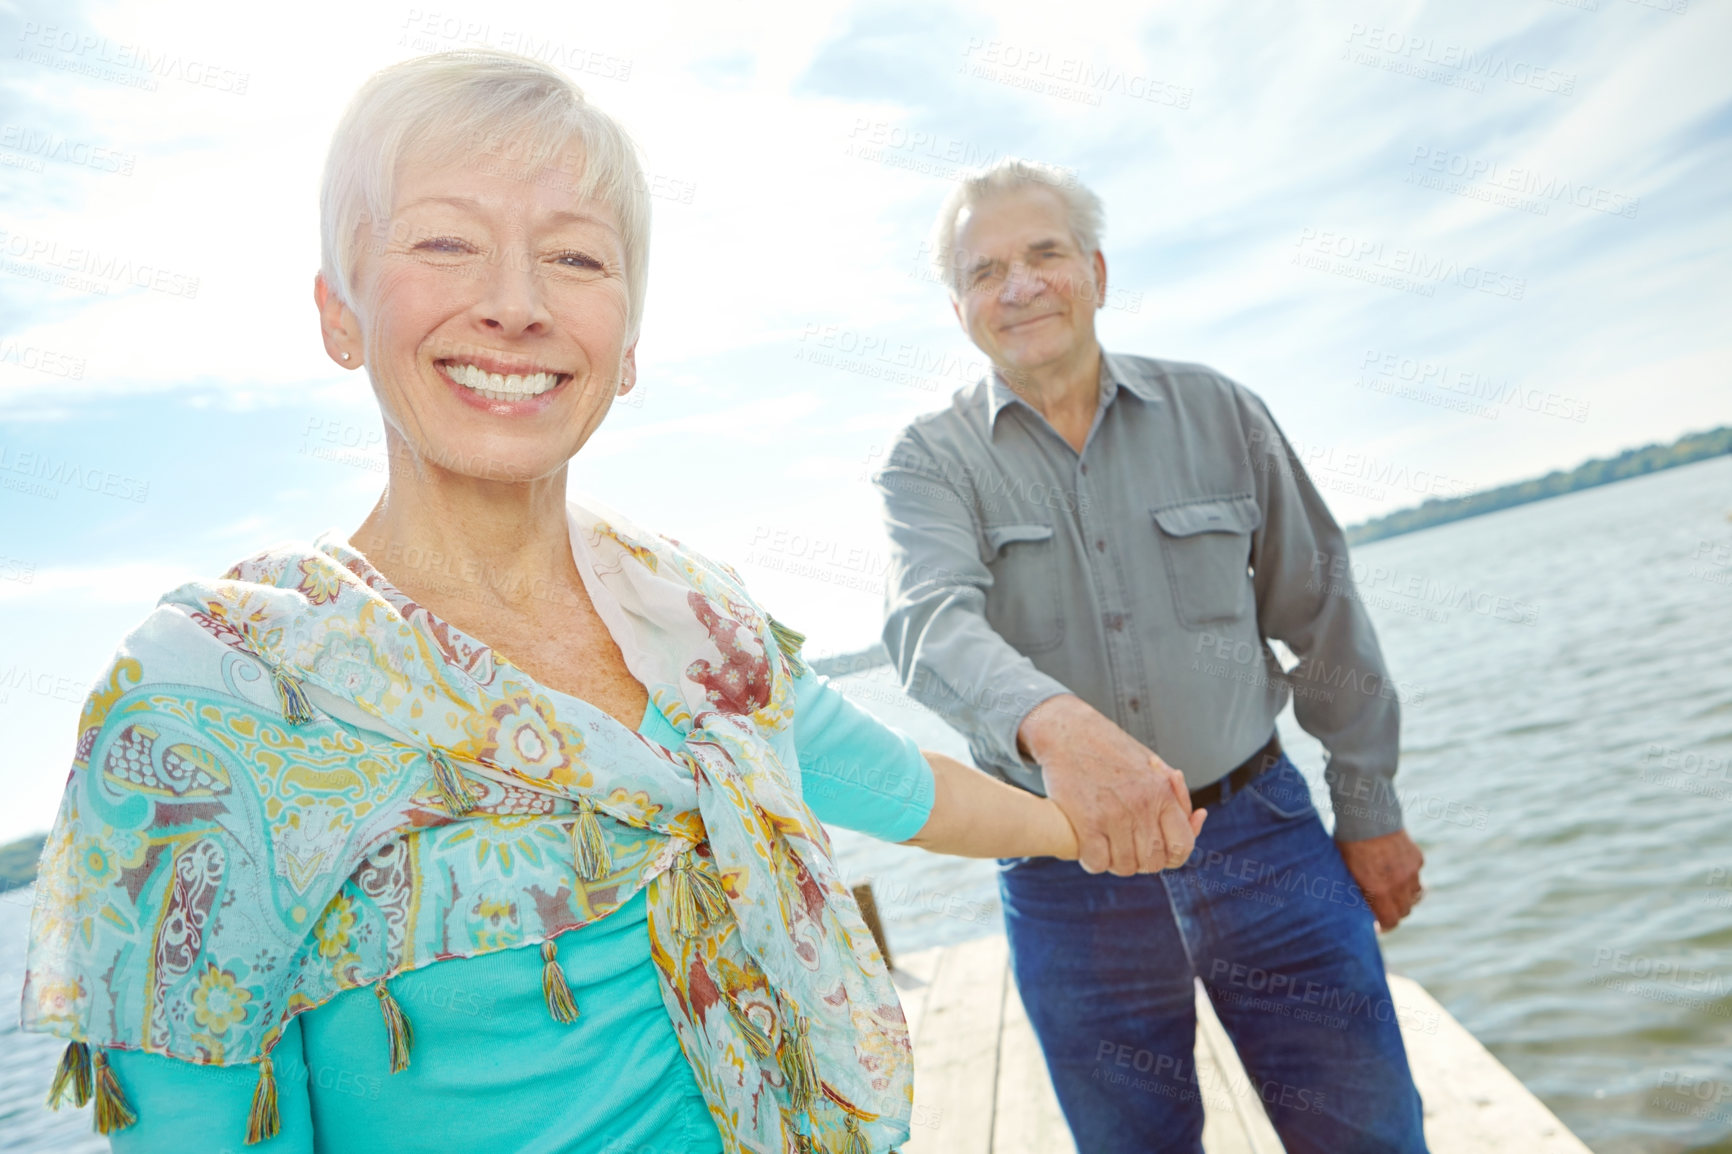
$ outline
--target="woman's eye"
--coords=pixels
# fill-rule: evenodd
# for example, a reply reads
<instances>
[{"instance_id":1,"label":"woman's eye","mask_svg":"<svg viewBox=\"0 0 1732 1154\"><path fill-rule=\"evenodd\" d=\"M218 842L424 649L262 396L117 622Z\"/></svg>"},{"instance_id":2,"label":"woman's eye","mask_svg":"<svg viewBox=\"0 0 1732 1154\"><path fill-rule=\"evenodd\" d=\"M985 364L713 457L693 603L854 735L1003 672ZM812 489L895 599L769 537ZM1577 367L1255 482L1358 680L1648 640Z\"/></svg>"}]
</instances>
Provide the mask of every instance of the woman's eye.
<instances>
[{"instance_id":1,"label":"woman's eye","mask_svg":"<svg viewBox=\"0 0 1732 1154\"><path fill-rule=\"evenodd\" d=\"M605 267L602 262L582 252L570 251L558 254L555 259L559 263L567 267L578 268L589 270L601 270Z\"/></svg>"},{"instance_id":2,"label":"woman's eye","mask_svg":"<svg viewBox=\"0 0 1732 1154\"><path fill-rule=\"evenodd\" d=\"M416 251L423 251L439 253L457 253L470 251L470 246L461 239L452 237L434 237L419 242L414 246Z\"/></svg>"}]
</instances>

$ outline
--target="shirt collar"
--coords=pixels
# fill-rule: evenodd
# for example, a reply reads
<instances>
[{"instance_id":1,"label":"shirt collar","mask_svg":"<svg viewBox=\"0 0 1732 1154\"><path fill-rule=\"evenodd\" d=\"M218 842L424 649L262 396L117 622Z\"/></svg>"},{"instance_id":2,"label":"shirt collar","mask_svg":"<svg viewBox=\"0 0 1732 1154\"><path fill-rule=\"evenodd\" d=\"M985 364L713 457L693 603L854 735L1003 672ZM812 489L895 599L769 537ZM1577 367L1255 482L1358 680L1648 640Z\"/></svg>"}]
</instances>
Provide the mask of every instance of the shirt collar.
<instances>
[{"instance_id":1,"label":"shirt collar","mask_svg":"<svg viewBox=\"0 0 1732 1154\"><path fill-rule=\"evenodd\" d=\"M1124 387L1145 401L1158 400L1158 394L1150 382L1145 381L1139 374L1117 363L1113 355L1102 349L1100 386L1102 406L1108 404L1115 397L1119 387ZM997 370L993 368L987 380L988 428L993 428L1001 411L1012 402L1028 404L1004 382Z\"/></svg>"}]
</instances>

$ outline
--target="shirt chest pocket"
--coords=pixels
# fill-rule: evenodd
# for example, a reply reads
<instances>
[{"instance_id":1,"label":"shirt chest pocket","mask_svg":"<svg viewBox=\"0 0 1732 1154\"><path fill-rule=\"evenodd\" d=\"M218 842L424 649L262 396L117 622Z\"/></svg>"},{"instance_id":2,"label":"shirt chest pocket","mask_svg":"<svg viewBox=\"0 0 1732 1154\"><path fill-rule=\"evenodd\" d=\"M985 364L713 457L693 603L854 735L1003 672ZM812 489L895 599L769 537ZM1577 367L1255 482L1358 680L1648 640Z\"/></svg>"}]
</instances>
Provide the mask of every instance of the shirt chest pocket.
<instances>
[{"instance_id":1,"label":"shirt chest pocket","mask_svg":"<svg viewBox=\"0 0 1732 1154\"><path fill-rule=\"evenodd\" d=\"M982 526L986 547L985 563L994 581L986 593L986 615L989 624L1000 636L1024 654L1058 647L1064 636L1058 585L1058 566L1053 525L1038 522Z\"/></svg>"},{"instance_id":2,"label":"shirt chest pocket","mask_svg":"<svg viewBox=\"0 0 1732 1154\"><path fill-rule=\"evenodd\" d=\"M1251 536L1261 523L1261 511L1253 496L1232 496L1176 504L1151 510L1178 620L1181 624L1193 627L1236 619L1252 609L1253 594L1249 570Z\"/></svg>"}]
</instances>

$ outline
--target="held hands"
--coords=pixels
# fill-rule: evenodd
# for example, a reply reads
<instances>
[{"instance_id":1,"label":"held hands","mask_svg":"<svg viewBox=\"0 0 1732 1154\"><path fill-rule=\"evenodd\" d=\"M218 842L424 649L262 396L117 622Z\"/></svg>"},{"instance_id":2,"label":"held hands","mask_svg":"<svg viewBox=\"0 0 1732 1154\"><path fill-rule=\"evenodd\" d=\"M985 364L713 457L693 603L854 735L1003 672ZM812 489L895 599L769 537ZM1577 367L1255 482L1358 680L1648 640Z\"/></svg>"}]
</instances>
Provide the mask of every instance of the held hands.
<instances>
[{"instance_id":1,"label":"held hands","mask_svg":"<svg viewBox=\"0 0 1732 1154\"><path fill-rule=\"evenodd\" d=\"M1024 720L1018 736L1043 768L1048 796L1074 829L1078 861L1087 872L1128 876L1181 866L1189 857L1208 811L1192 812L1185 778L1111 721L1075 696L1065 695L1041 703Z\"/></svg>"}]
</instances>

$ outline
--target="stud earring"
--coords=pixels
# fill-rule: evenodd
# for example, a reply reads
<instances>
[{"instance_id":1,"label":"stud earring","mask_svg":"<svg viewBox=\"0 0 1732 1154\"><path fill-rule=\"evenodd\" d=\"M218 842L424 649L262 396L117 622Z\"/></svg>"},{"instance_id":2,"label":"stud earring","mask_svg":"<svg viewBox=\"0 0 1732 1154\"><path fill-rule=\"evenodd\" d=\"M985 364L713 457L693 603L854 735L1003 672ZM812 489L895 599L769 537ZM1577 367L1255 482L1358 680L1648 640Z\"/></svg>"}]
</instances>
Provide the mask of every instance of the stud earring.
<instances>
[{"instance_id":1,"label":"stud earring","mask_svg":"<svg viewBox=\"0 0 1732 1154\"><path fill-rule=\"evenodd\" d=\"M342 352L342 360L346 361L350 360L350 353L346 352Z\"/></svg>"}]
</instances>

